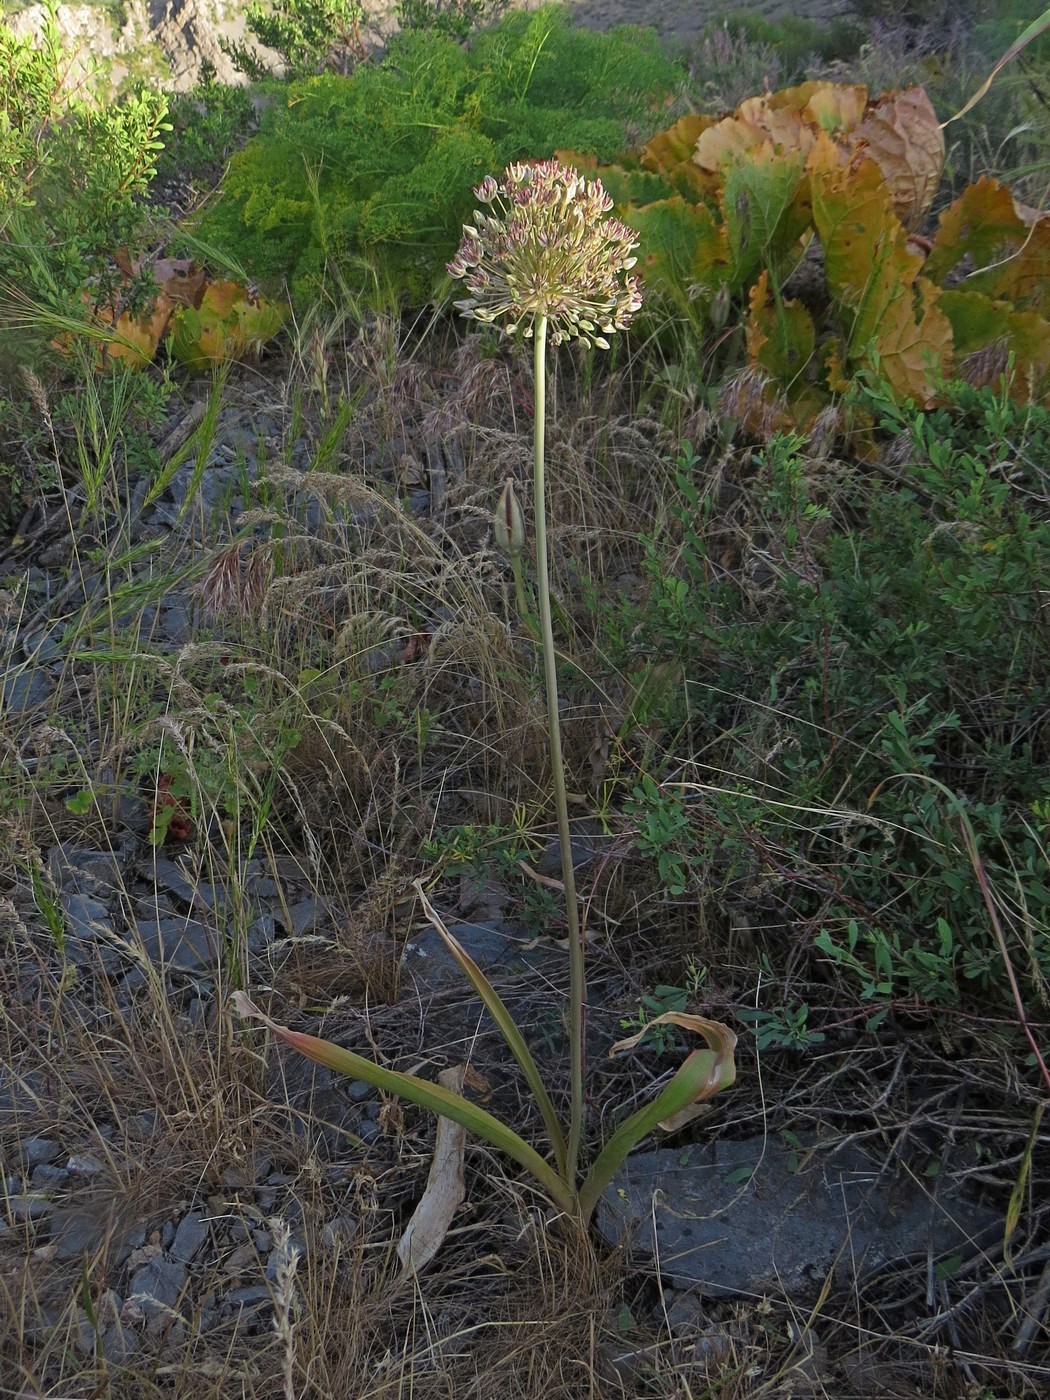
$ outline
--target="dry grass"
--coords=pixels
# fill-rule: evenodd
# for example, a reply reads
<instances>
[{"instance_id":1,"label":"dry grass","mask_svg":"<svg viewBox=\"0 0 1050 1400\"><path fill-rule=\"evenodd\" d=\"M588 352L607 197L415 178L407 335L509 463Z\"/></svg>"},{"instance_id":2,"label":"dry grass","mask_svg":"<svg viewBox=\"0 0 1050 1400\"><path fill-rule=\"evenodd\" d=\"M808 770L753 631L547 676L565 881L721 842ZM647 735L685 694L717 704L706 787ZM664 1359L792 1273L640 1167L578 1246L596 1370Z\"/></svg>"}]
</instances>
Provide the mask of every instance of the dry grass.
<instances>
[{"instance_id":1,"label":"dry grass","mask_svg":"<svg viewBox=\"0 0 1050 1400\"><path fill-rule=\"evenodd\" d=\"M288 1020L425 1074L466 1059L521 1132L537 1127L493 1037L455 991L415 993L400 974L401 948L418 927L410 890L426 840L459 824L521 830L541 852L550 831L543 709L532 643L514 613L506 568L491 544L491 508L508 474L526 496L531 429L526 361L478 337L446 345L435 329L373 315L303 325L288 359L223 387L223 407L277 420L259 482L229 528L196 503L164 546L136 553L125 499L115 490L101 558L76 542L80 517L64 522L75 561L66 596L49 601L46 620L68 629L50 702L0 724L0 882L0 1152L10 1184L0 1245L0 1396L286 1400L625 1398L776 1400L925 1394L951 1400L1037 1395L1050 1377L1039 1282L1046 1258L1045 1163L1034 1159L1010 1267L1000 1249L942 1281L922 1267L864 1290L836 1286L811 1310L778 1297L712 1302L683 1322L657 1271L579 1240L476 1143L468 1151L468 1198L436 1263L419 1279L400 1275L395 1245L427 1172L433 1125L411 1110L384 1102L366 1142L345 1091L231 1025L226 993L247 983ZM589 380L589 365L564 356L550 400L551 515L566 676L568 757L581 812L601 810L617 840L582 880L592 944L593 1120L604 1128L668 1066L650 1051L624 1069L599 1057L645 990L696 959L708 966L707 1010L730 1016L745 994L763 936L796 940L780 957L786 997L803 960L799 931L760 928L717 900L675 904L638 851L620 799L664 751L666 737L635 718L672 674L618 674L590 642L585 592L631 595L642 588L642 533L673 547L682 530L667 511L676 441L714 428L694 401L678 400L665 423L637 406L634 366ZM833 1052L762 1059L744 1050L738 1091L706 1124L727 1136L810 1127L828 1141L861 1140L914 1169L934 1142L960 1146L959 1184L1003 1205L1016 1185L1036 1099L1008 1053L976 1026L932 1050L926 1027L885 1046L851 1038L865 1011L829 985L825 1010L842 1021ZM223 951L207 977L163 974L136 934L163 788L174 780L186 836L165 845L197 892L192 907ZM54 852L63 842L118 856L132 827L139 846L108 886L109 907L125 916L130 990L116 992L102 949L76 963L63 955ZM760 595L783 562L751 510L748 454L714 450L703 490L717 508L709 560ZM131 1274L164 1247L163 1229L193 1205L209 1217L209 1237L170 1310L146 1315L127 1297ZM57 1189L49 1234L22 1218L19 1152L36 1135L93 1166ZM324 904L318 923L254 950L252 882L296 883ZM529 1017L558 1043L559 987L517 988ZM190 631L178 646L163 638L152 611L170 591L188 600ZM11 588L4 625L12 657L33 622L25 593ZM268 1290L238 1319L215 1305L232 1287ZM776 749L775 715L748 731L755 759ZM443 887L449 902L477 897L467 876ZM851 470L823 455L814 475ZM683 763L683 780L712 777Z\"/></svg>"}]
</instances>

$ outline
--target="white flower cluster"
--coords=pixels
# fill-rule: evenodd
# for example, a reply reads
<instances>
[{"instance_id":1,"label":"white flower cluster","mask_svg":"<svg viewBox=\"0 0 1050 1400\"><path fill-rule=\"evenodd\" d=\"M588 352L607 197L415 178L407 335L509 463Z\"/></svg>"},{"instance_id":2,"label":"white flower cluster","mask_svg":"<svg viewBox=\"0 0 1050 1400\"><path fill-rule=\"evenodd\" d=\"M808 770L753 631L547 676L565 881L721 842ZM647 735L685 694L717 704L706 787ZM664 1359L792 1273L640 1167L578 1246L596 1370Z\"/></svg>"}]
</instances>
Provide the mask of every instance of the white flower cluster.
<instances>
[{"instance_id":1,"label":"white flower cluster","mask_svg":"<svg viewBox=\"0 0 1050 1400\"><path fill-rule=\"evenodd\" d=\"M608 350L607 336L626 327L642 302L638 279L628 273L637 260L631 253L638 242L634 231L618 220L607 218L613 202L599 181L584 180L575 170L552 161L510 165L499 182L491 175L474 192L477 199L494 211L488 214L476 210L474 225L465 225L462 243L447 269L451 276L463 279L471 296L454 304L466 315L487 323L501 323L506 333L531 336L536 318L546 316L552 345L575 337Z\"/></svg>"}]
</instances>

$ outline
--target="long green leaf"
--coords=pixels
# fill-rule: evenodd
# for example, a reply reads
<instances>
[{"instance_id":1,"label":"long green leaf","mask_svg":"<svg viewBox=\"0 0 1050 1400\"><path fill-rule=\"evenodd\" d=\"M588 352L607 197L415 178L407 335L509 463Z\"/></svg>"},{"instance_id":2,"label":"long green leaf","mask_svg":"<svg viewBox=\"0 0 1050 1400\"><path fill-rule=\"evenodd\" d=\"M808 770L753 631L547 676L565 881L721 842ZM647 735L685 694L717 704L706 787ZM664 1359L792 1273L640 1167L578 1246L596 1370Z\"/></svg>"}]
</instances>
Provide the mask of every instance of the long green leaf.
<instances>
[{"instance_id":1,"label":"long green leaf","mask_svg":"<svg viewBox=\"0 0 1050 1400\"><path fill-rule=\"evenodd\" d=\"M691 1106L710 1098L735 1081L736 1072L733 1054L736 1038L732 1031L718 1023L671 1012L650 1021L649 1026L662 1022L674 1024L691 1023L703 1026L702 1033L715 1048L695 1051L685 1061L658 1097L625 1120L609 1140L591 1167L579 1193L580 1214L585 1222L589 1219L601 1195L632 1148L644 1137L663 1122L673 1119ZM613 1049L626 1048L642 1037L637 1036Z\"/></svg>"},{"instance_id":2,"label":"long green leaf","mask_svg":"<svg viewBox=\"0 0 1050 1400\"><path fill-rule=\"evenodd\" d=\"M537 1065L521 1033L506 1006L482 971L446 927L429 900L420 881L416 879L415 885L427 918L445 942L489 1012L523 1073L541 1112L552 1145L559 1174L566 1179L566 1146L563 1132Z\"/></svg>"},{"instance_id":3,"label":"long green leaf","mask_svg":"<svg viewBox=\"0 0 1050 1400\"><path fill-rule=\"evenodd\" d=\"M1050 8L1025 28L1018 38L997 61L987 78L961 109L941 125L944 127L966 115L988 92L994 80L1003 67L1019 54L1022 50L1050 27Z\"/></svg>"},{"instance_id":4,"label":"long green leaf","mask_svg":"<svg viewBox=\"0 0 1050 1400\"><path fill-rule=\"evenodd\" d=\"M293 1031L276 1023L251 1002L245 993L236 991L231 998L233 1008L240 1017L259 1019L281 1041L318 1064L373 1085L383 1091L403 1098L460 1124L516 1161L533 1175L554 1203L569 1215L577 1215L576 1193L533 1148L497 1118L460 1095L419 1077L386 1069L366 1058L319 1037Z\"/></svg>"}]
</instances>

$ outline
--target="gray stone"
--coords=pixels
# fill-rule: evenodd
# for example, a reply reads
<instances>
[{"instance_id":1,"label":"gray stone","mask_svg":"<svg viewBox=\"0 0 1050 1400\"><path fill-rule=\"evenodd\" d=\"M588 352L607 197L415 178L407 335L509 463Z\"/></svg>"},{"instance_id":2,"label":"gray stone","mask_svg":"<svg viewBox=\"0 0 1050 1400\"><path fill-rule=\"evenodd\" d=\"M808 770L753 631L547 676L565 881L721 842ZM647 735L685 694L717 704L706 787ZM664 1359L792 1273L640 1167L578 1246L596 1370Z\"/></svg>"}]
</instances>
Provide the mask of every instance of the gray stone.
<instances>
[{"instance_id":1,"label":"gray stone","mask_svg":"<svg viewBox=\"0 0 1050 1400\"><path fill-rule=\"evenodd\" d=\"M574 870L579 870L610 851L617 836L603 831L600 823L589 817L570 819L570 836ZM536 862L536 870L547 877L561 878L561 845L559 837L554 837L547 845Z\"/></svg>"},{"instance_id":2,"label":"gray stone","mask_svg":"<svg viewBox=\"0 0 1050 1400\"><path fill-rule=\"evenodd\" d=\"M121 884L129 852L124 846L113 850L101 850L78 847L75 843L66 842L51 848L48 855L49 870L56 884L66 890L92 895L105 893Z\"/></svg>"},{"instance_id":3,"label":"gray stone","mask_svg":"<svg viewBox=\"0 0 1050 1400\"><path fill-rule=\"evenodd\" d=\"M64 889L59 892L58 898L65 917L69 936L83 943L92 943L100 938L105 939L106 935L114 936L108 908L101 900L90 895Z\"/></svg>"},{"instance_id":4,"label":"gray stone","mask_svg":"<svg viewBox=\"0 0 1050 1400\"><path fill-rule=\"evenodd\" d=\"M52 630L42 629L24 635L21 640L22 649L27 659L38 664L60 661L63 655L61 640L62 634L56 629Z\"/></svg>"},{"instance_id":5,"label":"gray stone","mask_svg":"<svg viewBox=\"0 0 1050 1400\"><path fill-rule=\"evenodd\" d=\"M162 1314L169 1316L176 1311L188 1278L187 1267L180 1261L159 1257L152 1260L133 1274L128 1292L129 1300L139 1304L148 1318Z\"/></svg>"},{"instance_id":6,"label":"gray stone","mask_svg":"<svg viewBox=\"0 0 1050 1400\"><path fill-rule=\"evenodd\" d=\"M717 1141L680 1150L660 1150L631 1156L604 1194L597 1215L597 1228L608 1244L625 1240L635 1261L645 1261L675 1288L690 1289L705 1297L765 1294L784 1295L801 1304L814 1301L832 1270L838 1283L866 1278L933 1247L935 1255L972 1252L989 1231L1002 1230L1002 1219L994 1212L964 1201L942 1185L936 1199L908 1176L885 1172L852 1146L828 1150L811 1141L799 1151L772 1140L755 1138L742 1141Z\"/></svg>"},{"instance_id":7,"label":"gray stone","mask_svg":"<svg viewBox=\"0 0 1050 1400\"><path fill-rule=\"evenodd\" d=\"M12 714L19 714L47 703L52 696L53 688L50 679L41 669L34 667L6 672L0 681L0 712L8 711Z\"/></svg>"},{"instance_id":8,"label":"gray stone","mask_svg":"<svg viewBox=\"0 0 1050 1400\"><path fill-rule=\"evenodd\" d=\"M20 1147L20 1156L24 1164L30 1168L43 1164L53 1163L61 1154L61 1148L59 1143L53 1139L40 1136L34 1136L25 1140Z\"/></svg>"},{"instance_id":9,"label":"gray stone","mask_svg":"<svg viewBox=\"0 0 1050 1400\"><path fill-rule=\"evenodd\" d=\"M54 1191L65 1187L69 1180L69 1174L67 1170L47 1163L42 1163L33 1169L30 1175L30 1186L36 1191Z\"/></svg>"},{"instance_id":10,"label":"gray stone","mask_svg":"<svg viewBox=\"0 0 1050 1400\"><path fill-rule=\"evenodd\" d=\"M55 1250L55 1258L61 1262L69 1262L97 1249L104 1239L108 1221L91 1211L79 1208L63 1214L52 1231L51 1242Z\"/></svg>"},{"instance_id":11,"label":"gray stone","mask_svg":"<svg viewBox=\"0 0 1050 1400\"><path fill-rule=\"evenodd\" d=\"M265 1285L253 1285L232 1290L226 1300L229 1305L242 1311L256 1309L271 1302L271 1292Z\"/></svg>"},{"instance_id":12,"label":"gray stone","mask_svg":"<svg viewBox=\"0 0 1050 1400\"><path fill-rule=\"evenodd\" d=\"M170 1257L185 1264L190 1264L203 1247L208 1237L210 1228L208 1222L199 1211L190 1211L183 1218L179 1224L169 1251Z\"/></svg>"},{"instance_id":13,"label":"gray stone","mask_svg":"<svg viewBox=\"0 0 1050 1400\"><path fill-rule=\"evenodd\" d=\"M95 1158L88 1154L77 1154L70 1156L65 1167L69 1173L89 1178L99 1175L104 1169L103 1165Z\"/></svg>"},{"instance_id":14,"label":"gray stone","mask_svg":"<svg viewBox=\"0 0 1050 1400\"><path fill-rule=\"evenodd\" d=\"M151 872L158 886L166 890L187 905L202 903L210 909L225 908L229 901L225 890L210 881L196 877L184 869L181 864L165 856L159 855L154 860Z\"/></svg>"},{"instance_id":15,"label":"gray stone","mask_svg":"<svg viewBox=\"0 0 1050 1400\"><path fill-rule=\"evenodd\" d=\"M216 966L222 959L222 940L219 934L198 921L188 917L172 916L158 920L138 920L137 928L148 957L157 964L161 963L186 971L196 971Z\"/></svg>"},{"instance_id":16,"label":"gray stone","mask_svg":"<svg viewBox=\"0 0 1050 1400\"><path fill-rule=\"evenodd\" d=\"M463 923L450 924L448 929L483 972L490 975L496 970L504 974L529 974L546 976L564 971L565 955L560 950L541 944L529 947L535 940L516 936L502 923ZM421 985L433 990L449 980L462 982L464 973L436 929L429 928L406 944L401 966L402 972L410 975Z\"/></svg>"},{"instance_id":17,"label":"gray stone","mask_svg":"<svg viewBox=\"0 0 1050 1400\"><path fill-rule=\"evenodd\" d=\"M247 935L247 947L250 954L257 956L263 952L273 942L277 935L276 920L272 914L265 914L254 920L249 927Z\"/></svg>"},{"instance_id":18,"label":"gray stone","mask_svg":"<svg viewBox=\"0 0 1050 1400\"><path fill-rule=\"evenodd\" d=\"M288 909L285 921L290 927L289 931L295 935L300 935L312 931L331 916L326 902L314 895L293 905Z\"/></svg>"},{"instance_id":19,"label":"gray stone","mask_svg":"<svg viewBox=\"0 0 1050 1400\"><path fill-rule=\"evenodd\" d=\"M118 1317L107 1328L103 1334L101 1344L102 1357L113 1366L123 1364L136 1352L140 1344L138 1335Z\"/></svg>"},{"instance_id":20,"label":"gray stone","mask_svg":"<svg viewBox=\"0 0 1050 1400\"><path fill-rule=\"evenodd\" d=\"M9 1196L6 1201L7 1212L12 1222L17 1224L41 1219L51 1211L52 1205L49 1199L41 1193L22 1193Z\"/></svg>"}]
</instances>

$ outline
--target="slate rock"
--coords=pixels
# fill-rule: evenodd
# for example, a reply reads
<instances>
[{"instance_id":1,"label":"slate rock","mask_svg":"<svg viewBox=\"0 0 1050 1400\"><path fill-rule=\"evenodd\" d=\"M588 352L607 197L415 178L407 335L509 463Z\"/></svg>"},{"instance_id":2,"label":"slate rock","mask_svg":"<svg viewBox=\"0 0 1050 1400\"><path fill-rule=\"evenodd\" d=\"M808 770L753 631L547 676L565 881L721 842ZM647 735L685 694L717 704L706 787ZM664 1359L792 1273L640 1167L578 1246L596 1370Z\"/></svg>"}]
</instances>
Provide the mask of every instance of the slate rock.
<instances>
[{"instance_id":1,"label":"slate rock","mask_svg":"<svg viewBox=\"0 0 1050 1400\"><path fill-rule=\"evenodd\" d=\"M17 1224L40 1219L47 1215L52 1209L51 1201L41 1193L22 1193L9 1196L5 1202L7 1211L11 1221Z\"/></svg>"},{"instance_id":2,"label":"slate rock","mask_svg":"<svg viewBox=\"0 0 1050 1400\"><path fill-rule=\"evenodd\" d=\"M128 1291L129 1300L138 1303L148 1318L162 1314L167 1316L176 1311L187 1282L188 1272L185 1264L177 1260L156 1257L133 1274Z\"/></svg>"},{"instance_id":3,"label":"slate rock","mask_svg":"<svg viewBox=\"0 0 1050 1400\"><path fill-rule=\"evenodd\" d=\"M78 847L75 843L65 842L51 848L48 855L49 871L56 884L64 890L75 891L90 895L104 894L121 884L128 853L122 847L112 851Z\"/></svg>"},{"instance_id":4,"label":"slate rock","mask_svg":"<svg viewBox=\"0 0 1050 1400\"><path fill-rule=\"evenodd\" d=\"M271 1303L271 1294L269 1288L264 1285L253 1285L232 1290L225 1301L234 1309L242 1312L254 1310L264 1305Z\"/></svg>"},{"instance_id":5,"label":"slate rock","mask_svg":"<svg viewBox=\"0 0 1050 1400\"><path fill-rule=\"evenodd\" d=\"M36 1191L54 1191L64 1188L69 1182L69 1173L65 1168L59 1167L46 1163L42 1163L33 1169L30 1175L30 1187Z\"/></svg>"},{"instance_id":6,"label":"slate rock","mask_svg":"<svg viewBox=\"0 0 1050 1400\"><path fill-rule=\"evenodd\" d=\"M216 931L189 917L170 916L162 919L138 920L137 928L147 954L151 961L168 965L184 971L198 971L218 965L222 957L222 938Z\"/></svg>"},{"instance_id":7,"label":"slate rock","mask_svg":"<svg viewBox=\"0 0 1050 1400\"><path fill-rule=\"evenodd\" d=\"M281 916L282 922L289 926L289 931L297 936L312 931L320 924L330 917L329 908L325 901L316 896L311 896L291 906L287 912L287 917Z\"/></svg>"},{"instance_id":8,"label":"slate rock","mask_svg":"<svg viewBox=\"0 0 1050 1400\"><path fill-rule=\"evenodd\" d=\"M58 899L66 921L66 929L69 937L81 943L92 943L105 937L106 932L113 933L109 911L105 903L91 895L64 889L59 892Z\"/></svg>"},{"instance_id":9,"label":"slate rock","mask_svg":"<svg viewBox=\"0 0 1050 1400\"><path fill-rule=\"evenodd\" d=\"M20 1143L20 1156L24 1164L30 1168L55 1162L61 1154L62 1149L59 1143L53 1139L40 1136L33 1136Z\"/></svg>"},{"instance_id":10,"label":"slate rock","mask_svg":"<svg viewBox=\"0 0 1050 1400\"><path fill-rule=\"evenodd\" d=\"M5 673L0 681L0 712L19 714L46 704L51 698L53 691L52 682L40 668L33 667Z\"/></svg>"},{"instance_id":11,"label":"slate rock","mask_svg":"<svg viewBox=\"0 0 1050 1400\"><path fill-rule=\"evenodd\" d=\"M519 974L545 977L565 969L565 953L548 945L534 944L534 938L517 936L503 923L461 923L449 924L449 930L483 972L490 976L497 972L504 975ZM411 975L418 984L432 990L450 981L464 983L462 970L436 929L428 928L406 944L401 967L402 972Z\"/></svg>"},{"instance_id":12,"label":"slate rock","mask_svg":"<svg viewBox=\"0 0 1050 1400\"><path fill-rule=\"evenodd\" d=\"M165 856L157 855L149 871L158 886L173 895L184 904L191 905L200 902L210 909L225 908L228 903L227 891L207 879L194 877L175 861Z\"/></svg>"},{"instance_id":13,"label":"slate rock","mask_svg":"<svg viewBox=\"0 0 1050 1400\"><path fill-rule=\"evenodd\" d=\"M803 1305L815 1300L832 1269L838 1283L866 1279L913 1256L924 1256L931 1242L936 1255L968 1253L1003 1226L997 1213L965 1201L942 1185L935 1197L907 1175L885 1171L850 1144L834 1150L803 1142L803 1152L758 1136L744 1141L716 1141L683 1149L663 1149L631 1156L602 1196L596 1224L607 1244L625 1242L636 1263L649 1262L673 1288L692 1289L704 1297L765 1294L786 1296Z\"/></svg>"},{"instance_id":14,"label":"slate rock","mask_svg":"<svg viewBox=\"0 0 1050 1400\"><path fill-rule=\"evenodd\" d=\"M170 1257L184 1264L190 1264L206 1243L210 1229L209 1223L199 1211L190 1211L183 1218L179 1224L169 1251Z\"/></svg>"}]
</instances>

